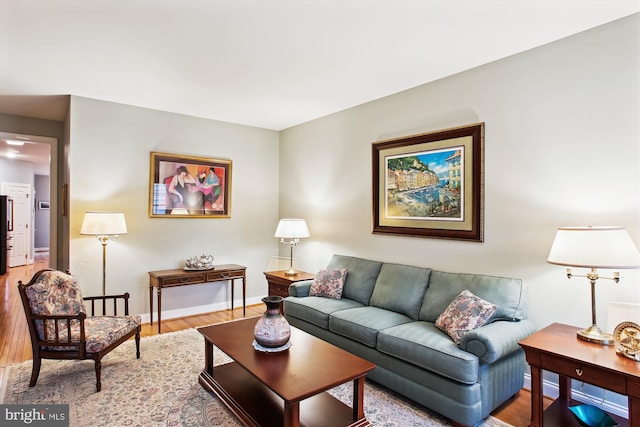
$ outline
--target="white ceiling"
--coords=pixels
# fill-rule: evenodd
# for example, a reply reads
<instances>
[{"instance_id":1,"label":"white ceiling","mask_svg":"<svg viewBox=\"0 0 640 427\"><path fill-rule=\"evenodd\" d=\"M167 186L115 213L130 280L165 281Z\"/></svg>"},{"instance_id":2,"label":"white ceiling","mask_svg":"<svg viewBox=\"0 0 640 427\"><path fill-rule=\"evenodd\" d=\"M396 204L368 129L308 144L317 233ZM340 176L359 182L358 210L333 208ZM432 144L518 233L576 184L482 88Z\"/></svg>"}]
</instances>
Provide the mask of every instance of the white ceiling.
<instances>
[{"instance_id":1,"label":"white ceiling","mask_svg":"<svg viewBox=\"0 0 640 427\"><path fill-rule=\"evenodd\" d=\"M13 95L75 95L265 128L279 130L457 73L576 33L640 11L639 0L317 0L84 0L0 0L0 94L4 100L0 111L8 112L20 104Z\"/></svg>"}]
</instances>

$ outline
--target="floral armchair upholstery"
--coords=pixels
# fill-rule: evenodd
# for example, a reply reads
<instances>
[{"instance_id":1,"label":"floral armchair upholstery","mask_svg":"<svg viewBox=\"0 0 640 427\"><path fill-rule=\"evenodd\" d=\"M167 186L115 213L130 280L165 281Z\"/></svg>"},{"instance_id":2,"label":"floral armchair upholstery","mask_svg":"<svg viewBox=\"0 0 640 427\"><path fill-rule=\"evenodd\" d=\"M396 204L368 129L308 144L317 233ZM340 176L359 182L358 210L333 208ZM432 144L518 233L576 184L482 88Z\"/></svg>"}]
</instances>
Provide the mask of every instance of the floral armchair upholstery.
<instances>
[{"instance_id":1,"label":"floral armchair upholstery","mask_svg":"<svg viewBox=\"0 0 640 427\"><path fill-rule=\"evenodd\" d=\"M95 360L96 390L101 391L101 359L112 350L135 335L136 347L136 357L140 358L140 339L141 321L140 316L129 316L128 304L129 294L92 297L83 298L76 279L72 276L56 270L46 269L37 272L27 285L19 281L18 287L27 319L32 344L33 364L30 387L35 386L39 375L42 359L75 359L82 360L91 359ZM85 300L90 302L91 314L87 315ZM96 305L102 308L101 315L95 315ZM117 316L119 306L124 308L124 315ZM106 315L108 306L113 315Z\"/></svg>"}]
</instances>

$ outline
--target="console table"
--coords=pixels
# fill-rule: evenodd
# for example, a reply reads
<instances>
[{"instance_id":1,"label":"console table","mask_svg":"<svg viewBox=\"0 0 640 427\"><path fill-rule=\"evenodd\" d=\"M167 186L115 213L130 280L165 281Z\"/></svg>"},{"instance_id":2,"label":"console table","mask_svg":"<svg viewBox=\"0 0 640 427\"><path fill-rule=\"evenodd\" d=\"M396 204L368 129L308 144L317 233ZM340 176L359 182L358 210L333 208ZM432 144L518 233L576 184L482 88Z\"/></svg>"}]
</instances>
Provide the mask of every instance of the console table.
<instances>
[{"instance_id":1,"label":"console table","mask_svg":"<svg viewBox=\"0 0 640 427\"><path fill-rule=\"evenodd\" d=\"M640 424L640 363L616 354L614 346L604 346L580 340L576 336L576 332L581 328L554 323L522 340L519 343L524 350L531 369L531 420L530 427L555 426L579 426L578 422L567 408L582 403L571 399L571 378L628 396L628 420L617 416L611 415L621 427L634 427ZM559 398L545 411L543 407L542 374L543 369L559 374Z\"/></svg>"},{"instance_id":2,"label":"console table","mask_svg":"<svg viewBox=\"0 0 640 427\"><path fill-rule=\"evenodd\" d=\"M234 299L234 283L235 279L242 279L242 290L243 316L246 316L246 267L234 264L226 264L224 265L216 265L213 269L207 270L191 270L177 269L154 271L149 272L150 323L153 326L153 289L155 286L157 293L158 333L161 333L161 305L162 289L164 288L224 281L231 281L231 308L233 311Z\"/></svg>"}]
</instances>

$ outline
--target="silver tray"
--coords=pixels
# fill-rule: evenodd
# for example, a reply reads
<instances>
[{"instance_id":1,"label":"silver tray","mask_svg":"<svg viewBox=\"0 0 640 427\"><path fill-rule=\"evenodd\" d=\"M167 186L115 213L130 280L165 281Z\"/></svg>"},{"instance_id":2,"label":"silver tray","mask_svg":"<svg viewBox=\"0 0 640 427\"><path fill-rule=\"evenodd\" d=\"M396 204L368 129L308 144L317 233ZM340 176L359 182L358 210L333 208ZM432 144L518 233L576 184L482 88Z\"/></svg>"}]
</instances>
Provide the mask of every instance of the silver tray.
<instances>
[{"instance_id":1,"label":"silver tray","mask_svg":"<svg viewBox=\"0 0 640 427\"><path fill-rule=\"evenodd\" d=\"M184 270L187 271L203 271L210 270L214 269L214 266L206 266L204 267L199 267L201 268L193 267L194 268L188 267L184 267Z\"/></svg>"}]
</instances>

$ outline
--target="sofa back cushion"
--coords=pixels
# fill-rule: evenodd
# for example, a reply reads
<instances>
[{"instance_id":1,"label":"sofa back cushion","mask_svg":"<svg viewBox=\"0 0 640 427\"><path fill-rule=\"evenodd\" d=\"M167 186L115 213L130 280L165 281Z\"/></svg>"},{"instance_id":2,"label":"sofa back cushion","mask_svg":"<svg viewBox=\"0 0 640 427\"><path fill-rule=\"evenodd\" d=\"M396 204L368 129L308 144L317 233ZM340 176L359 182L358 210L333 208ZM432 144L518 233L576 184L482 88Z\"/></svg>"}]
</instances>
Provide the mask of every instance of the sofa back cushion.
<instances>
[{"instance_id":1,"label":"sofa back cushion","mask_svg":"<svg viewBox=\"0 0 640 427\"><path fill-rule=\"evenodd\" d=\"M468 290L479 297L498 306L491 320L521 320L527 318L528 304L528 289L526 283L521 279L472 274L443 272L435 270L431 272L429 283L419 314L419 320L435 322L438 317L462 291Z\"/></svg>"},{"instance_id":2,"label":"sofa back cushion","mask_svg":"<svg viewBox=\"0 0 640 427\"><path fill-rule=\"evenodd\" d=\"M404 314L417 321L424 296L429 280L431 269L390 263L384 263L381 268L376 281L369 304L370 305Z\"/></svg>"},{"instance_id":3,"label":"sofa back cushion","mask_svg":"<svg viewBox=\"0 0 640 427\"><path fill-rule=\"evenodd\" d=\"M357 301L364 305L368 305L374 286L377 277L382 263L377 261L335 254L325 269L347 269L347 274L343 288L342 297Z\"/></svg>"}]
</instances>

